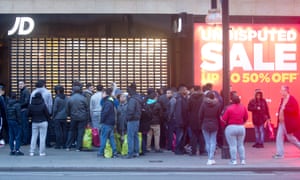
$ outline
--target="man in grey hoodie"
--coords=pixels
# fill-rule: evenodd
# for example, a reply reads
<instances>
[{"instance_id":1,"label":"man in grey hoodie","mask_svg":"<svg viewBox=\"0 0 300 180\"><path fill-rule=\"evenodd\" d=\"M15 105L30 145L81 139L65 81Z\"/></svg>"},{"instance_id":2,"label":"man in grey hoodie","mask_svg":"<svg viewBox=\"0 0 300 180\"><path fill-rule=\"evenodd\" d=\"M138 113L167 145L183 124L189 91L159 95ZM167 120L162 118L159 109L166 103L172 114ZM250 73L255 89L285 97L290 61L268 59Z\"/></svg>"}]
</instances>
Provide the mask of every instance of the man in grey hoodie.
<instances>
[{"instance_id":1,"label":"man in grey hoodie","mask_svg":"<svg viewBox=\"0 0 300 180\"><path fill-rule=\"evenodd\" d=\"M32 97L34 97L37 92L40 92L41 93L48 110L49 114L51 114L52 113L53 99L50 91L45 87L46 83L45 80L38 80L35 85L36 87L36 89L32 91L30 98L30 105L32 101Z\"/></svg>"}]
</instances>

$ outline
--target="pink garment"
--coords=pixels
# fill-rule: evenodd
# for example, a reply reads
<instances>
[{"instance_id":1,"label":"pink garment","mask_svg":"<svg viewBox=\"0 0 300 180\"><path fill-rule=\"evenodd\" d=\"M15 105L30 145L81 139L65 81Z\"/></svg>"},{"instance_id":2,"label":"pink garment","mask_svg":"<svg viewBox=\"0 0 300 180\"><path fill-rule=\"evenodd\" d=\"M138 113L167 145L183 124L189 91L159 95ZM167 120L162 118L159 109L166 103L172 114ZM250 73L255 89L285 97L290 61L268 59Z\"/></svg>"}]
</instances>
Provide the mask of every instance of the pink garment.
<instances>
[{"instance_id":1,"label":"pink garment","mask_svg":"<svg viewBox=\"0 0 300 180\"><path fill-rule=\"evenodd\" d=\"M222 117L222 118L226 123L226 125L232 125L230 124L240 125L244 124L247 121L248 117L248 113L246 107L240 104L231 104L226 108L225 112Z\"/></svg>"}]
</instances>

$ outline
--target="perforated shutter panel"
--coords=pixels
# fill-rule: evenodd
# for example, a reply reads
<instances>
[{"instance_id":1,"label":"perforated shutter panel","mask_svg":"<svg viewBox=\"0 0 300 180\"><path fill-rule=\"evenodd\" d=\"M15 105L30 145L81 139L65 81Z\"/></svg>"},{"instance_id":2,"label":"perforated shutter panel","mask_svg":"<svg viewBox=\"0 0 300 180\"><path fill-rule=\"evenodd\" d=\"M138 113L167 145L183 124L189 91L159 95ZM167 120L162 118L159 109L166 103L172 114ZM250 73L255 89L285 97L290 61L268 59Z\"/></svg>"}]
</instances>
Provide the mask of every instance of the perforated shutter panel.
<instances>
[{"instance_id":1,"label":"perforated shutter panel","mask_svg":"<svg viewBox=\"0 0 300 180\"><path fill-rule=\"evenodd\" d=\"M80 80L84 85L89 82L95 85L100 83L106 87L115 81L121 89L125 90L130 83L135 82L140 92L145 92L148 87L157 88L168 85L168 43L167 39L161 38L17 38L11 40L11 50L10 55L11 59L10 79L12 91L18 92L17 84L19 80L25 80L29 88L34 89L35 82L39 79L45 79L47 84L47 88L53 92L53 87L58 84L64 85L67 94L71 92L71 85L74 80Z\"/></svg>"}]
</instances>

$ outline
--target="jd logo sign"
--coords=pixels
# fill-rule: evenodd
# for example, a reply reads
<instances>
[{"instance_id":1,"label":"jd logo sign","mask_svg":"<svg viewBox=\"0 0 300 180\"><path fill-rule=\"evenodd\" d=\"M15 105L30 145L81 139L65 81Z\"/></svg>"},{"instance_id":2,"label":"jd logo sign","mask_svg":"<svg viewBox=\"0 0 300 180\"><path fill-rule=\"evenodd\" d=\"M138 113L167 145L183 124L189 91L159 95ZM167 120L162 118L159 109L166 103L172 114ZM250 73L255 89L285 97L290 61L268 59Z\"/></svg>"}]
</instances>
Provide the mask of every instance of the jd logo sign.
<instances>
[{"instance_id":1,"label":"jd logo sign","mask_svg":"<svg viewBox=\"0 0 300 180\"><path fill-rule=\"evenodd\" d=\"M12 28L8 31L8 35L14 35L16 32L19 35L26 35L30 34L33 30L35 25L34 20L30 17L16 17L15 23L14 24Z\"/></svg>"}]
</instances>

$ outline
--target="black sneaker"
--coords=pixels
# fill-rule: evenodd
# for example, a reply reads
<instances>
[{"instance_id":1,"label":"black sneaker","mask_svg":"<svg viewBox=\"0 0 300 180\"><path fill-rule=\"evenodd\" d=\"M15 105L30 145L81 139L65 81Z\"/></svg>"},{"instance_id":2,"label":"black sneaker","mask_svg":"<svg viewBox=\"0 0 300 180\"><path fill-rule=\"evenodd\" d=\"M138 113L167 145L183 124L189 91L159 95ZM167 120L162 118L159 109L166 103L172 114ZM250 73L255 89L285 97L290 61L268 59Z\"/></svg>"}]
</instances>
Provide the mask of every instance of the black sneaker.
<instances>
[{"instance_id":1,"label":"black sneaker","mask_svg":"<svg viewBox=\"0 0 300 180\"><path fill-rule=\"evenodd\" d=\"M10 153L11 157L13 155L15 155L15 151L11 151Z\"/></svg>"},{"instance_id":2,"label":"black sneaker","mask_svg":"<svg viewBox=\"0 0 300 180\"><path fill-rule=\"evenodd\" d=\"M256 144L252 145L253 148L257 148L259 144L260 143L254 143Z\"/></svg>"},{"instance_id":3,"label":"black sneaker","mask_svg":"<svg viewBox=\"0 0 300 180\"><path fill-rule=\"evenodd\" d=\"M23 156L24 154L24 153L20 151L16 151L15 154L17 156Z\"/></svg>"},{"instance_id":4,"label":"black sneaker","mask_svg":"<svg viewBox=\"0 0 300 180\"><path fill-rule=\"evenodd\" d=\"M163 150L159 149L154 151L157 153L163 153Z\"/></svg>"},{"instance_id":5,"label":"black sneaker","mask_svg":"<svg viewBox=\"0 0 300 180\"><path fill-rule=\"evenodd\" d=\"M120 156L117 154L115 154L111 157L114 158L118 158Z\"/></svg>"}]
</instances>

